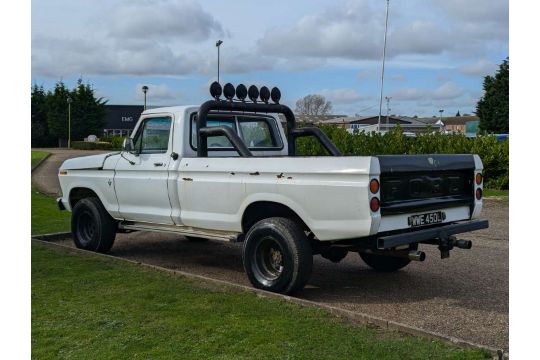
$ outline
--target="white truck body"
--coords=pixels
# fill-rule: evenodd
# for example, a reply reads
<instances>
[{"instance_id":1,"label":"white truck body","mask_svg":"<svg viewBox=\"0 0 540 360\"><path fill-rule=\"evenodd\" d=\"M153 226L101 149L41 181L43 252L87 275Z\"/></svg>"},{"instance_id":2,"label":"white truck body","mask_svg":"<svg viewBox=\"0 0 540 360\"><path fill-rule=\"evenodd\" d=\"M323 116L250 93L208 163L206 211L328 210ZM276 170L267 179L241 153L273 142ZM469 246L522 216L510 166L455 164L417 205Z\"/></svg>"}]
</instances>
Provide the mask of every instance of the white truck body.
<instances>
[{"instance_id":1,"label":"white truck body","mask_svg":"<svg viewBox=\"0 0 540 360\"><path fill-rule=\"evenodd\" d=\"M145 110L141 116L130 138L126 140L122 151L65 160L58 172L63 196L57 200L60 208L72 211L72 231L77 247L104 253L111 248L117 231L149 231L178 233L194 241L200 238L244 242L243 259L247 275L254 286L271 291L291 293L302 288L309 279L314 254L319 254L334 262L340 261L349 252L357 252L369 266L379 271L396 271L414 260L424 261L425 254L418 250L418 244L438 245L444 259L453 247L471 248L472 242L458 239L453 235L488 227L487 220L477 220L482 209L483 165L478 155L344 156L318 128L296 128L294 116L288 107L278 104L270 105L265 97L265 104L225 101L215 99L198 106L183 106ZM315 136L332 156L296 157L296 137ZM277 117L264 112L284 113L287 119L287 136Z\"/></svg>"},{"instance_id":2,"label":"white truck body","mask_svg":"<svg viewBox=\"0 0 540 360\"><path fill-rule=\"evenodd\" d=\"M85 188L93 190L112 217L118 220L231 232L242 233L242 218L245 210L251 204L262 201L282 204L293 210L306 224L320 241L356 238L375 234L381 232L408 228L407 219L411 214L394 215L381 218L380 213L370 212L369 201L371 195L368 188L370 179L379 179L380 171L378 158L373 156L327 157L285 157L288 143L282 142L283 150L259 152L262 157L242 158L233 150L224 152L210 151L212 157L198 158L183 134L190 134L190 118L197 110L196 106L153 109L144 111L133 133L134 135L143 120L157 116L167 116L173 119L168 150L161 154L141 154L137 156L128 153L122 155L135 163L131 164L118 153L96 155L66 160L61 167L59 177L63 195L61 201L66 209L72 209L69 196L73 188ZM481 212L482 200L475 200L473 211L467 206L443 208L447 215L445 222L477 218ZM479 157L475 155L475 172L482 172L483 168ZM175 162L171 157L172 152L178 153L179 157ZM283 127L279 126L280 135L284 138Z\"/></svg>"}]
</instances>

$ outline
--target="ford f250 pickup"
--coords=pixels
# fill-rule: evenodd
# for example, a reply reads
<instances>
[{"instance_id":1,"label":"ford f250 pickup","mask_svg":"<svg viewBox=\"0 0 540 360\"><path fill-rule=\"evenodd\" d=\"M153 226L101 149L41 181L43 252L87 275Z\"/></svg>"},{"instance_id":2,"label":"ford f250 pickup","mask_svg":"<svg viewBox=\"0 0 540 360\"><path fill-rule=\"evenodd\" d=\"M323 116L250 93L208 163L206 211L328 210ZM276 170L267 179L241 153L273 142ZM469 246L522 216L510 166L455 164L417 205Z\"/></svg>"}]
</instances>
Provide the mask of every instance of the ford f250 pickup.
<instances>
[{"instance_id":1,"label":"ford f250 pickup","mask_svg":"<svg viewBox=\"0 0 540 360\"><path fill-rule=\"evenodd\" d=\"M483 166L478 155L448 155L342 156L339 150L318 127L298 127L291 109L280 103L280 89L224 85L213 83L210 91L213 98L199 106L184 106L150 109L143 112L131 136L124 140L122 151L66 160L58 171L63 196L57 200L59 209L72 211L71 227L76 247L104 253L111 250L117 232L148 231L177 233L193 240L207 239L243 242L243 264L250 282L257 288L288 294L302 289L310 277L314 254L338 263L349 252L357 252L362 260L376 271L397 271L413 261L423 261L426 254L418 249L419 244L438 246L442 258L446 258L454 247L469 249L472 241L456 239L458 234L488 227L488 221L479 219L482 206ZM296 155L296 138L314 136L331 156L302 157ZM282 127L276 113L286 118L286 128Z\"/></svg>"}]
</instances>

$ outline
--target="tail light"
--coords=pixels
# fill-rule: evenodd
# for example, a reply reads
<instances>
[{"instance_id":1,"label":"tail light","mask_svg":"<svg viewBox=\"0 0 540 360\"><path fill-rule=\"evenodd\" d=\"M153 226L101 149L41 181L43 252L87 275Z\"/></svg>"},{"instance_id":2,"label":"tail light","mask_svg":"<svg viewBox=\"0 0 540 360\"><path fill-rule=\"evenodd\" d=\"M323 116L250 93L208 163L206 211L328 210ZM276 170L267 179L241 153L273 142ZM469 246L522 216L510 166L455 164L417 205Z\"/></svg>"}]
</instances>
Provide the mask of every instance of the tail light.
<instances>
[{"instance_id":1,"label":"tail light","mask_svg":"<svg viewBox=\"0 0 540 360\"><path fill-rule=\"evenodd\" d=\"M477 173L475 179L477 185L481 185L483 178L482 174L481 173Z\"/></svg>"},{"instance_id":2,"label":"tail light","mask_svg":"<svg viewBox=\"0 0 540 360\"><path fill-rule=\"evenodd\" d=\"M376 194L379 190L380 187L379 182L377 179L372 179L369 185L371 193Z\"/></svg>"},{"instance_id":3,"label":"tail light","mask_svg":"<svg viewBox=\"0 0 540 360\"><path fill-rule=\"evenodd\" d=\"M379 210L380 206L380 202L379 198L375 197L373 197L370 201L370 208L372 212L377 212Z\"/></svg>"},{"instance_id":4,"label":"tail light","mask_svg":"<svg viewBox=\"0 0 540 360\"><path fill-rule=\"evenodd\" d=\"M481 200L482 198L482 190L481 188L477 188L476 193L476 198L477 200Z\"/></svg>"}]
</instances>

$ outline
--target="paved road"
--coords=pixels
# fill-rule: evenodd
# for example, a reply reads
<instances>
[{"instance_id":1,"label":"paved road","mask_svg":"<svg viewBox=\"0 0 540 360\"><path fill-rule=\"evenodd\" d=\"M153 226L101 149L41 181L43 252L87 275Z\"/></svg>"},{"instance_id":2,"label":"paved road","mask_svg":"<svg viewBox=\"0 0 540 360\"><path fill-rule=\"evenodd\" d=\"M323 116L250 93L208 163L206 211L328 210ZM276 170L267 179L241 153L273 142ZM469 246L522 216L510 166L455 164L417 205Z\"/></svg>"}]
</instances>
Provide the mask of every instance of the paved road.
<instances>
[{"instance_id":1,"label":"paved road","mask_svg":"<svg viewBox=\"0 0 540 360\"><path fill-rule=\"evenodd\" d=\"M67 159L82 156L98 154L106 152L104 151L92 150L94 151L82 150L54 149L47 148L45 149L31 149L34 150L43 151L51 153L48 159L32 172L32 183L41 192L56 196L59 196L61 192L58 177L58 170L63 162Z\"/></svg>"},{"instance_id":2,"label":"paved road","mask_svg":"<svg viewBox=\"0 0 540 360\"><path fill-rule=\"evenodd\" d=\"M425 245L420 248L428 254L424 263L414 262L398 273L384 274L371 271L355 253L351 253L339 264L332 263L319 256L315 257L313 274L306 288L298 296L315 301L322 302L452 336L493 347L508 349L508 293L509 289L508 272L508 202L485 200L483 216L490 220L491 228L467 234L461 238L473 240L472 250L453 249L450 259L441 260L436 247ZM180 236L145 232L137 232L130 234L119 234L110 254L157 265L209 276L242 284L250 284L243 270L241 255L241 245L214 241L203 243L190 243Z\"/></svg>"}]
</instances>

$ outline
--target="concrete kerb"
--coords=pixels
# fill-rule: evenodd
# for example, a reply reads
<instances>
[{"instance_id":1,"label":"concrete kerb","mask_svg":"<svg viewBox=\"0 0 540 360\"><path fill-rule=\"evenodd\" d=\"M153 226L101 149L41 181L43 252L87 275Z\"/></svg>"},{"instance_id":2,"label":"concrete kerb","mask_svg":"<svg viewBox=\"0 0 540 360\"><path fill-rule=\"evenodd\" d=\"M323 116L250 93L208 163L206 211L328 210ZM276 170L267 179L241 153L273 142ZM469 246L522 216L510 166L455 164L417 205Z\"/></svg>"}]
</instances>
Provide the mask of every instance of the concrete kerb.
<instances>
[{"instance_id":1,"label":"concrete kerb","mask_svg":"<svg viewBox=\"0 0 540 360\"><path fill-rule=\"evenodd\" d=\"M257 296L284 300L290 303L302 306L324 309L332 314L359 324L374 325L384 329L397 331L405 334L423 337L434 340L439 340L446 343L464 348L476 349L486 351L492 354L494 359L508 359L509 355L502 350L435 332L388 320L367 314L339 308L329 305L286 295L269 292L243 285L183 271L166 268L129 259L114 256L106 254L97 253L60 244L54 242L55 240L64 239L72 235L68 232L62 232L58 233L33 235L32 240L45 244L88 255L113 259L116 261L121 261L167 273L182 276L189 279L201 281L205 285L209 285L209 288L229 289L255 293Z\"/></svg>"},{"instance_id":2,"label":"concrete kerb","mask_svg":"<svg viewBox=\"0 0 540 360\"><path fill-rule=\"evenodd\" d=\"M38 168L53 154L49 153L45 156L45 157L40 160L33 168L32 166L31 173L32 173Z\"/></svg>"}]
</instances>

